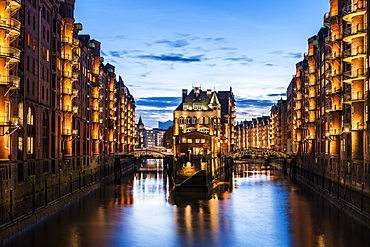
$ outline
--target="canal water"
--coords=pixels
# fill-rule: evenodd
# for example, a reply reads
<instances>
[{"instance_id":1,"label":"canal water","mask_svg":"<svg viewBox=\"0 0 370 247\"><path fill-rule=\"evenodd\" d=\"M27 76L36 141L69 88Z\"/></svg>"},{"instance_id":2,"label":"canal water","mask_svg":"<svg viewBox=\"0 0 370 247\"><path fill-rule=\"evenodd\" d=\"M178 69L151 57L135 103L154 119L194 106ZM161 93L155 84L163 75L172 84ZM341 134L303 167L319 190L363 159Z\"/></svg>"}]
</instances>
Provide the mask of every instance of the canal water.
<instances>
[{"instance_id":1,"label":"canal water","mask_svg":"<svg viewBox=\"0 0 370 247\"><path fill-rule=\"evenodd\" d=\"M229 183L224 183L211 198L204 195L174 195L168 188L168 179L161 172L139 173L105 185L94 191L2 242L2 246L10 246L25 247L29 246L46 247L92 247L149 246L292 246L306 247L319 246L351 247L370 246L370 233L369 229L350 218L340 210L318 196L290 181L278 171L267 169L261 165L239 164L235 166L234 174Z\"/></svg>"}]
</instances>

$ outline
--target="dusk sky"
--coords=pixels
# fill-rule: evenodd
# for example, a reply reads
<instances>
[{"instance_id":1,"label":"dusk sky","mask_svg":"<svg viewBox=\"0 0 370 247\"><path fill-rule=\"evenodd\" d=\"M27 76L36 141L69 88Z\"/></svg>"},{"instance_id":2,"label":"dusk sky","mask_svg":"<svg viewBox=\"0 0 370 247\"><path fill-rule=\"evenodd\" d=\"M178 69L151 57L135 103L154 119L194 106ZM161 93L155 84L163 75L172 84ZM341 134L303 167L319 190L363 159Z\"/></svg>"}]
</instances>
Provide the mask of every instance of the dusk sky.
<instances>
[{"instance_id":1,"label":"dusk sky","mask_svg":"<svg viewBox=\"0 0 370 247\"><path fill-rule=\"evenodd\" d=\"M191 90L193 86L200 86L203 90L210 89L225 91L232 87L236 100L236 121L247 119L263 115L269 115L271 106L281 97L285 98L286 89L295 71L295 64L303 59L303 55L307 50L307 39L316 34L322 26L324 13L329 11L329 0L312 0L308 1L286 0L264 1L238 0L223 1L219 0L188 0L184 1L170 0L76 0L75 20L83 24L84 29L79 33L88 35L102 43L102 57L116 67L116 74L122 77L135 99L137 118L141 115L146 126L157 127L157 121L173 120L173 110L181 103L181 89Z\"/></svg>"}]
</instances>

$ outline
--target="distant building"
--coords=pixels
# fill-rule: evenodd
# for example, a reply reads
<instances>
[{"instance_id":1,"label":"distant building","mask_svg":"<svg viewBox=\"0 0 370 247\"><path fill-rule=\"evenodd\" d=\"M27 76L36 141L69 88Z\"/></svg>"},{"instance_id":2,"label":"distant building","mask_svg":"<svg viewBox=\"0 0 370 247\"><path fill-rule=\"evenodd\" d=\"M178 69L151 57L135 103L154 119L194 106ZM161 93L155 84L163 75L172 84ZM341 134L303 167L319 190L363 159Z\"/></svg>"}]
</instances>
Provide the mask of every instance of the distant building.
<instances>
[{"instance_id":1,"label":"distant building","mask_svg":"<svg viewBox=\"0 0 370 247\"><path fill-rule=\"evenodd\" d=\"M166 130L170 127L173 126L173 121L169 120L165 122L158 121L158 129L161 129Z\"/></svg>"},{"instance_id":2,"label":"distant building","mask_svg":"<svg viewBox=\"0 0 370 247\"><path fill-rule=\"evenodd\" d=\"M165 134L165 130L157 128L151 128L145 127L141 117L140 116L137 126L138 133L137 138L138 138L137 143L138 143L137 148L143 149L144 148L149 148L147 149L162 147L164 132Z\"/></svg>"}]
</instances>

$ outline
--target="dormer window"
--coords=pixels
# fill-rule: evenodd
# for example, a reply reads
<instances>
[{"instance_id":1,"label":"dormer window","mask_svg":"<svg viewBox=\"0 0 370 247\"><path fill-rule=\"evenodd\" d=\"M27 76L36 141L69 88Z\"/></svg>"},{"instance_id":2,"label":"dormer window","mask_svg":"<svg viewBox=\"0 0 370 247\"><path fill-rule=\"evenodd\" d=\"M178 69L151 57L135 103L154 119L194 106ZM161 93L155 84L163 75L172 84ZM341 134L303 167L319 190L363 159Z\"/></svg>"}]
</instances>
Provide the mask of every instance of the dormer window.
<instances>
[{"instance_id":1,"label":"dormer window","mask_svg":"<svg viewBox=\"0 0 370 247\"><path fill-rule=\"evenodd\" d=\"M200 104L193 104L193 109L196 110L202 110L202 105Z\"/></svg>"},{"instance_id":2,"label":"dormer window","mask_svg":"<svg viewBox=\"0 0 370 247\"><path fill-rule=\"evenodd\" d=\"M188 110L188 105L184 104L183 106L183 110Z\"/></svg>"}]
</instances>

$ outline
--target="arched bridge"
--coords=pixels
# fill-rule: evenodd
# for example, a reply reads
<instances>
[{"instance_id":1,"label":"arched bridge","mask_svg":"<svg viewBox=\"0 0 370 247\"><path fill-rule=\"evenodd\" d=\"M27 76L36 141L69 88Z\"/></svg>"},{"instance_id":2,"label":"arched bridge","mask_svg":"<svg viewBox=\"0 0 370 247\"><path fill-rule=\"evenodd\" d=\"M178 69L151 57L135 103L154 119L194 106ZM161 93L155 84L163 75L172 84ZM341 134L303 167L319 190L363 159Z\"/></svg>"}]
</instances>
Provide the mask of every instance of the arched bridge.
<instances>
[{"instance_id":1,"label":"arched bridge","mask_svg":"<svg viewBox=\"0 0 370 247\"><path fill-rule=\"evenodd\" d=\"M250 147L252 148L246 148L237 150L228 154L227 156L233 158L234 160L247 159L267 159L272 158L270 159L277 158L286 159L291 157L287 154L276 150L260 148L256 148Z\"/></svg>"},{"instance_id":2,"label":"arched bridge","mask_svg":"<svg viewBox=\"0 0 370 247\"><path fill-rule=\"evenodd\" d=\"M162 152L157 150L145 149L140 149L127 153L121 154L117 154L116 157L119 158L126 158L131 159L135 158L148 159L161 159L172 156L172 152Z\"/></svg>"}]
</instances>

